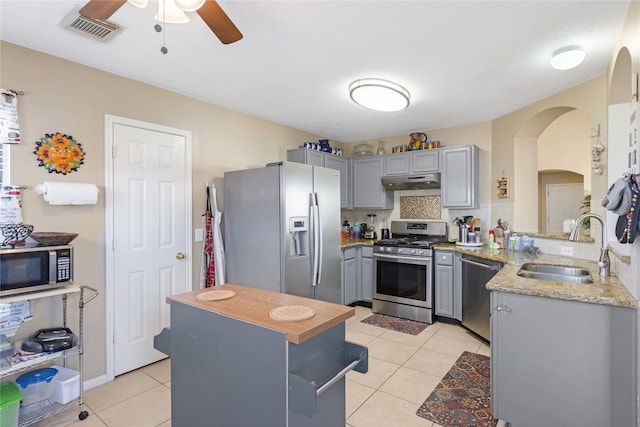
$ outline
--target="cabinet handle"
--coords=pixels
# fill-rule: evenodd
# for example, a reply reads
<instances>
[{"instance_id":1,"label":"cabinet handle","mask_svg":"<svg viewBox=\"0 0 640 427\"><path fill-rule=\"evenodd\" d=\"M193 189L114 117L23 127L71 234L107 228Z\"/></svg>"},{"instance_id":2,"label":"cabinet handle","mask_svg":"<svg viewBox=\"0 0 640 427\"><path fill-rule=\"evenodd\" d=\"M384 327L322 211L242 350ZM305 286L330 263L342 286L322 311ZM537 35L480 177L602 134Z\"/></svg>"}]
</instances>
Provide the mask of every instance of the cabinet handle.
<instances>
[{"instance_id":1,"label":"cabinet handle","mask_svg":"<svg viewBox=\"0 0 640 427\"><path fill-rule=\"evenodd\" d=\"M511 308L507 305L505 304L501 304L496 307L496 311L501 314L504 315L505 315L511 312Z\"/></svg>"}]
</instances>

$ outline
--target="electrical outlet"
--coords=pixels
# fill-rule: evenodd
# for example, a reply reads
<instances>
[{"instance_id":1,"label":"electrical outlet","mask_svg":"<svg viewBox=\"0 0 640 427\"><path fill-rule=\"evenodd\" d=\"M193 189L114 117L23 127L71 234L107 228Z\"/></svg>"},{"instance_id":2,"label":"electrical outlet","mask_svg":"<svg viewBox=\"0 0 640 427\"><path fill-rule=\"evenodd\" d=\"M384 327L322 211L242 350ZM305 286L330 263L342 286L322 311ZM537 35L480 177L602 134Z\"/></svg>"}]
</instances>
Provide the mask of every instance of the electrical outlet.
<instances>
[{"instance_id":1,"label":"electrical outlet","mask_svg":"<svg viewBox=\"0 0 640 427\"><path fill-rule=\"evenodd\" d=\"M196 228L195 231L195 241L198 242L203 241L204 237L204 232L203 228Z\"/></svg>"},{"instance_id":2,"label":"electrical outlet","mask_svg":"<svg viewBox=\"0 0 640 427\"><path fill-rule=\"evenodd\" d=\"M573 247L567 246L561 246L560 250L560 254L564 256L573 256Z\"/></svg>"}]
</instances>

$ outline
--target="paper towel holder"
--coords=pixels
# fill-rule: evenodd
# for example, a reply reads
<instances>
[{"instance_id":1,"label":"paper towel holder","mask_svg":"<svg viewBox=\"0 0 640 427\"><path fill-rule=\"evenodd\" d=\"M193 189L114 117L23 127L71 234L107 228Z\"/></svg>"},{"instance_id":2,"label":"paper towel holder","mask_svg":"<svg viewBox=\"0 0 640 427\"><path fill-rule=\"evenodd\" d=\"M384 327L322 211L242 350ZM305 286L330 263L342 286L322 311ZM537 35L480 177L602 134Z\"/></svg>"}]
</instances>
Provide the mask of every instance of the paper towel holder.
<instances>
[{"instance_id":1,"label":"paper towel holder","mask_svg":"<svg viewBox=\"0 0 640 427\"><path fill-rule=\"evenodd\" d=\"M34 189L36 193L42 195L45 202L47 202L51 205L80 205L97 204L97 197L100 191L100 190L95 184L89 183L78 183L44 182L44 183L36 185ZM54 193L59 193L52 197L50 193L49 185L60 186L69 186L69 190L80 187L85 187L81 190L77 190L82 194L82 197L78 198L69 197L67 193L61 196L59 187ZM87 195L87 189L90 188L90 193ZM55 196L55 200L51 199Z\"/></svg>"}]
</instances>

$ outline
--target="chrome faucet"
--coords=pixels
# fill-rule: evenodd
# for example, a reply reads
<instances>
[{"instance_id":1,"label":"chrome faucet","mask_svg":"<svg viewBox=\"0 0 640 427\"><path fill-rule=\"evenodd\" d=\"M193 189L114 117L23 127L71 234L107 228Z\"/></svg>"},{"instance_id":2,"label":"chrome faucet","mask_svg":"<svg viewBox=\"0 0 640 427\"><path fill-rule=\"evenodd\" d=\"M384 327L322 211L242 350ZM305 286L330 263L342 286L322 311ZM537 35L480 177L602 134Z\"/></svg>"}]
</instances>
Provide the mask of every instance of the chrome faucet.
<instances>
[{"instance_id":1,"label":"chrome faucet","mask_svg":"<svg viewBox=\"0 0 640 427\"><path fill-rule=\"evenodd\" d=\"M607 239L606 224L603 217L594 213L586 213L577 218L569 237L569 241L577 241L578 239L580 227L583 221L588 218L595 218L601 223L602 235L602 246L600 256L598 260L599 273L601 277L606 277L610 275L610 261L607 244Z\"/></svg>"}]
</instances>

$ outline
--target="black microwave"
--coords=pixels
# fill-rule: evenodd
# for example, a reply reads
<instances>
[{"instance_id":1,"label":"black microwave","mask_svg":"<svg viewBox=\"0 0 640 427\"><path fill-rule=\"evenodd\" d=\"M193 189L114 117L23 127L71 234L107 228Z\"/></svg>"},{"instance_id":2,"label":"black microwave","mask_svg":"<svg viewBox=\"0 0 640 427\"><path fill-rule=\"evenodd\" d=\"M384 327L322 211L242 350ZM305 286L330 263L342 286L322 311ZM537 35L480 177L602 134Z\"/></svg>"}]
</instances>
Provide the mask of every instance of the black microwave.
<instances>
[{"instance_id":1,"label":"black microwave","mask_svg":"<svg viewBox=\"0 0 640 427\"><path fill-rule=\"evenodd\" d=\"M35 245L16 248L0 248L0 296L6 296L29 292L51 289L72 284L73 280L73 247L69 245L49 246Z\"/></svg>"}]
</instances>

